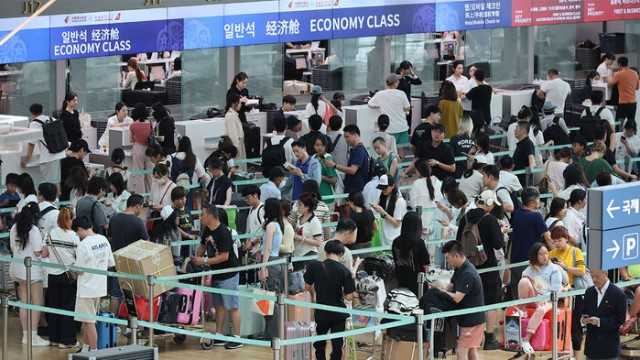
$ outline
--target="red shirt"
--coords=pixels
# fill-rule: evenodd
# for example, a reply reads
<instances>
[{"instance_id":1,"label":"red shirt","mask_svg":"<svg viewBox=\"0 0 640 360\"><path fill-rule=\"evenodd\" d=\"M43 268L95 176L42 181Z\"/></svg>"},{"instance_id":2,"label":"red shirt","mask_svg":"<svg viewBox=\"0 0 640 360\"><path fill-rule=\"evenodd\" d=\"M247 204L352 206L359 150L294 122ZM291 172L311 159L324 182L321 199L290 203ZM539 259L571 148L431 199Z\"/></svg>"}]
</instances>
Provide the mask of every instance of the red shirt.
<instances>
[{"instance_id":1,"label":"red shirt","mask_svg":"<svg viewBox=\"0 0 640 360\"><path fill-rule=\"evenodd\" d=\"M152 132L151 122L142 122L136 121L130 125L131 138L135 144L148 145L148 139Z\"/></svg>"}]
</instances>

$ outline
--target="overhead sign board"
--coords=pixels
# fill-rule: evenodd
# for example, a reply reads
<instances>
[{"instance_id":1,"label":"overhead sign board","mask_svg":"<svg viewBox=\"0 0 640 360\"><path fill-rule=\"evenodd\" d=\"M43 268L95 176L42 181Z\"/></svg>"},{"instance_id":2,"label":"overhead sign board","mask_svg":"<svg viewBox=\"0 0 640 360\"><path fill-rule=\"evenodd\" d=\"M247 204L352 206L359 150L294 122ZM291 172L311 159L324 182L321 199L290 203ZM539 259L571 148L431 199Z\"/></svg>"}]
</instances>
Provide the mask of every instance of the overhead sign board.
<instances>
[{"instance_id":1,"label":"overhead sign board","mask_svg":"<svg viewBox=\"0 0 640 360\"><path fill-rule=\"evenodd\" d=\"M640 224L640 184L636 183L625 184L608 186L589 189L588 194L588 219L589 229L596 230L607 230L636 225Z\"/></svg>"}]
</instances>

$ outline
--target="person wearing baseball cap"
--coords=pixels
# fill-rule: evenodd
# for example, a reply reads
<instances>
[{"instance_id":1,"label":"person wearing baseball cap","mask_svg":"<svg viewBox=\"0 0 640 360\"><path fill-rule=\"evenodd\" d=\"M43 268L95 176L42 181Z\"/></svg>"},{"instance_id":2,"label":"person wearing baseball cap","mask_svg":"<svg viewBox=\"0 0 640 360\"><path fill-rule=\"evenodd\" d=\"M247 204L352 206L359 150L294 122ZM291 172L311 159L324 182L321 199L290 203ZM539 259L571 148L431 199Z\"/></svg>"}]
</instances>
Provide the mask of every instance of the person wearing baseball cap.
<instances>
[{"instance_id":1,"label":"person wearing baseball cap","mask_svg":"<svg viewBox=\"0 0 640 360\"><path fill-rule=\"evenodd\" d=\"M389 74L386 78L386 89L379 91L369 100L368 105L371 108L379 109L382 114L386 114L389 118L390 122L387 132L393 135L396 140L396 144L400 145L409 143L409 136L408 132L409 128L406 117L411 109L410 103L405 93L397 88L401 77L396 74Z\"/></svg>"},{"instance_id":2,"label":"person wearing baseball cap","mask_svg":"<svg viewBox=\"0 0 640 360\"><path fill-rule=\"evenodd\" d=\"M60 201L68 201L70 196L71 188L68 184L68 180L73 174L77 174L77 172L84 172L84 175L88 180L89 174L84 163L84 158L91 152L87 142L83 138L72 142L68 149L66 157L60 161L60 172L61 170L60 179L61 179L60 186L61 192L60 197Z\"/></svg>"},{"instance_id":3,"label":"person wearing baseball cap","mask_svg":"<svg viewBox=\"0 0 640 360\"><path fill-rule=\"evenodd\" d=\"M395 238L400 237L402 219L407 212L407 203L398 189L395 179L385 174L381 176L377 187L381 192L378 202L371 205L372 209L378 213L383 220L382 229L382 246L390 246Z\"/></svg>"},{"instance_id":4,"label":"person wearing baseball cap","mask_svg":"<svg viewBox=\"0 0 640 360\"><path fill-rule=\"evenodd\" d=\"M487 256L487 260L476 268L480 269L498 266L498 262L495 255L495 250L499 250L505 247L503 235L501 228L496 217L491 214L495 206L502 206L494 190L485 190L480 195L475 198L475 202L476 208L469 210L466 214L460 221L456 239L459 242L463 241L463 233L469 230L469 226L473 225L477 225L479 232L482 245ZM484 298L484 305L490 305L500 302L500 296L501 282L499 272L494 271L479 274L482 281ZM486 324L484 350L495 350L500 348L500 345L495 338L494 333L497 323L497 319L498 315L496 311L488 311L486 317Z\"/></svg>"}]
</instances>

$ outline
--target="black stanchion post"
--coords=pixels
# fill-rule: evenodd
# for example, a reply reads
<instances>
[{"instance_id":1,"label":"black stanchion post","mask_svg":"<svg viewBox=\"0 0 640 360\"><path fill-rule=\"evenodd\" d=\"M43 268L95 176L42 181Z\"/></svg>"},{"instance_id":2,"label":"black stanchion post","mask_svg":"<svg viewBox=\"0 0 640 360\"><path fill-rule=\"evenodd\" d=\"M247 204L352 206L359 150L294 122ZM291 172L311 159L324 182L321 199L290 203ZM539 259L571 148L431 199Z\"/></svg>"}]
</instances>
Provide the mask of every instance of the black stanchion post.
<instances>
[{"instance_id":1,"label":"black stanchion post","mask_svg":"<svg viewBox=\"0 0 640 360\"><path fill-rule=\"evenodd\" d=\"M149 316L148 322L153 324L154 320L154 303L153 301L154 297L154 293L155 277L156 276L152 275L147 276L148 294ZM151 327L148 328L149 338L149 346L151 347L155 346L153 344L154 329Z\"/></svg>"},{"instance_id":2,"label":"black stanchion post","mask_svg":"<svg viewBox=\"0 0 640 360\"><path fill-rule=\"evenodd\" d=\"M418 309L414 314L416 318L417 326L417 336L416 338L418 350L418 360L424 360L424 341L423 332L424 322L423 318L424 316L424 312L422 309ZM433 331L433 329L430 330Z\"/></svg>"},{"instance_id":3,"label":"black stanchion post","mask_svg":"<svg viewBox=\"0 0 640 360\"><path fill-rule=\"evenodd\" d=\"M424 285L426 274L423 272L419 272L417 277L418 287L418 300L421 300L424 294Z\"/></svg>"},{"instance_id":4,"label":"black stanchion post","mask_svg":"<svg viewBox=\"0 0 640 360\"><path fill-rule=\"evenodd\" d=\"M280 339L276 337L272 339L272 345L273 359L276 360L280 360L280 349L281 351Z\"/></svg>"},{"instance_id":5,"label":"black stanchion post","mask_svg":"<svg viewBox=\"0 0 640 360\"><path fill-rule=\"evenodd\" d=\"M8 360L8 309L9 305L8 303L9 299L8 295L3 295L1 298L2 305L3 323L2 346L2 360Z\"/></svg>"},{"instance_id":6,"label":"black stanchion post","mask_svg":"<svg viewBox=\"0 0 640 360\"><path fill-rule=\"evenodd\" d=\"M26 290L27 304L30 305L32 304L32 293L31 289L32 271L32 258L27 256L24 260L24 264L26 269ZM27 311L27 350L26 354L27 356L27 360L32 360L33 356L32 347L32 311L30 307Z\"/></svg>"},{"instance_id":7,"label":"black stanchion post","mask_svg":"<svg viewBox=\"0 0 640 360\"><path fill-rule=\"evenodd\" d=\"M552 360L558 360L558 347L557 349L558 341L557 343L558 330L557 326L558 320L558 293L555 291L551 291L552 313Z\"/></svg>"},{"instance_id":8,"label":"black stanchion post","mask_svg":"<svg viewBox=\"0 0 640 360\"><path fill-rule=\"evenodd\" d=\"M133 316L129 318L128 326L131 332L131 345L137 345L137 338L138 326L137 317Z\"/></svg>"}]
</instances>

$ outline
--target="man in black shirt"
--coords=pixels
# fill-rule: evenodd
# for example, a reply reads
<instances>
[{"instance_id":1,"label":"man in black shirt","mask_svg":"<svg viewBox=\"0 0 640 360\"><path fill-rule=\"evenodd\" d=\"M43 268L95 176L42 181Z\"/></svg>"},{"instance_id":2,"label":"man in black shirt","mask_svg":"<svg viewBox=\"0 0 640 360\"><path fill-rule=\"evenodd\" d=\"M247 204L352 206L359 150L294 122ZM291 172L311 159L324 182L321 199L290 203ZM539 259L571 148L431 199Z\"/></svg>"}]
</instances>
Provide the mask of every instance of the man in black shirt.
<instances>
[{"instance_id":1,"label":"man in black shirt","mask_svg":"<svg viewBox=\"0 0 640 360\"><path fill-rule=\"evenodd\" d=\"M535 168L535 146L529 137L529 132L530 124L526 121L518 121L515 133L515 136L518 141L513 155L514 163L514 171L530 168L531 169ZM526 178L527 174L522 174L517 176L523 188L527 186Z\"/></svg>"},{"instance_id":2,"label":"man in black shirt","mask_svg":"<svg viewBox=\"0 0 640 360\"><path fill-rule=\"evenodd\" d=\"M464 254L461 244L454 240L445 244L442 250L448 264L455 269L450 283L444 291L452 300L457 305L457 309L465 309L477 307L484 305L484 298L481 278L474 266L468 261ZM456 352L458 358L468 359L478 359L478 349L482 341L482 334L484 329L485 317L483 312L479 312L460 316L458 320L460 328Z\"/></svg>"},{"instance_id":3,"label":"man in black shirt","mask_svg":"<svg viewBox=\"0 0 640 360\"><path fill-rule=\"evenodd\" d=\"M441 111L436 105L432 105L426 108L426 117L424 118L422 123L417 126L412 133L411 142L414 154L418 158L424 158L425 147L432 142L431 134L431 130L434 125L440 123L441 119Z\"/></svg>"},{"instance_id":4,"label":"man in black shirt","mask_svg":"<svg viewBox=\"0 0 640 360\"><path fill-rule=\"evenodd\" d=\"M432 140L431 144L426 146L425 153L420 158L424 158L428 160L428 164L432 169L432 174L442 181L448 177L453 176L456 168L454 154L452 148L447 144L443 142L445 130L443 124L436 124L432 126L431 134Z\"/></svg>"},{"instance_id":5,"label":"man in black shirt","mask_svg":"<svg viewBox=\"0 0 640 360\"><path fill-rule=\"evenodd\" d=\"M400 77L397 89L403 91L406 95L410 104L412 99L411 92L411 85L421 85L422 83L421 79L414 73L412 63L406 60L405 60L400 63L397 73ZM412 115L412 111L411 109L408 115L407 113L407 120L409 128L411 128Z\"/></svg>"},{"instance_id":6,"label":"man in black shirt","mask_svg":"<svg viewBox=\"0 0 640 360\"><path fill-rule=\"evenodd\" d=\"M465 227L468 223L477 224L480 236L487 258L486 262L477 268L488 268L497 266L498 264L495 254L495 250L499 250L504 248L504 237L496 217L491 214L495 206L501 206L496 194L493 190L484 190L475 201L477 208L470 210L460 221L456 238L459 243L462 239L462 235ZM484 301L484 305L496 304L500 301L499 290L501 287L501 282L499 274L496 270L480 274L483 289ZM491 311L487 313L487 323L485 337L484 350L496 350L500 348L500 345L494 337L494 331L497 324L497 311Z\"/></svg>"},{"instance_id":7,"label":"man in black shirt","mask_svg":"<svg viewBox=\"0 0 640 360\"><path fill-rule=\"evenodd\" d=\"M346 308L344 300L352 301L355 290L355 284L351 272L339 262L345 251L344 245L339 240L331 240L324 245L327 259L322 262L313 262L308 264L304 277L306 290L312 294L316 303L337 307ZM329 332L334 333L345 331L345 321L348 316L344 313L315 310L316 331L318 335L323 335ZM332 339L332 347L331 360L337 360L342 359L343 338ZM314 343L315 352L317 360L326 360L325 341L319 341Z\"/></svg>"},{"instance_id":8,"label":"man in black shirt","mask_svg":"<svg viewBox=\"0 0 640 360\"><path fill-rule=\"evenodd\" d=\"M68 201L69 199L71 188L67 183L70 177L78 172L84 173L84 178L88 179L89 176L83 160L91 152L86 141L82 139L72 142L69 148L67 157L60 161L61 173L61 181L60 186L61 190L60 201ZM79 171L75 169L79 167Z\"/></svg>"},{"instance_id":9,"label":"man in black shirt","mask_svg":"<svg viewBox=\"0 0 640 360\"><path fill-rule=\"evenodd\" d=\"M477 69L474 75L477 86L468 91L465 95L472 103L474 133L475 135L479 134L484 127L490 125L491 121L491 100L493 91L492 87L485 83L484 84L485 75L483 70Z\"/></svg>"},{"instance_id":10,"label":"man in black shirt","mask_svg":"<svg viewBox=\"0 0 640 360\"><path fill-rule=\"evenodd\" d=\"M200 267L204 266L214 270L223 270L238 267L237 247L233 240L230 230L220 222L219 209L213 206L208 206L203 209L201 217L201 223L203 227L201 243L196 252L196 256L191 258L191 262L196 266ZM238 296L230 295L213 294L212 298L216 313L216 322L219 332L223 332L227 312L229 312L233 326L234 336L239 337L240 333L240 317ZM239 284L239 273L234 271L213 276L211 287L232 290L238 290ZM242 344L234 342L213 342L218 346L224 345L228 349L236 349L242 347Z\"/></svg>"},{"instance_id":11,"label":"man in black shirt","mask_svg":"<svg viewBox=\"0 0 640 360\"><path fill-rule=\"evenodd\" d=\"M221 159L214 158L207 162L207 166L212 178L207 187L209 194L208 204L213 205L229 205L231 200L232 192L232 182L223 171L224 165Z\"/></svg>"}]
</instances>

